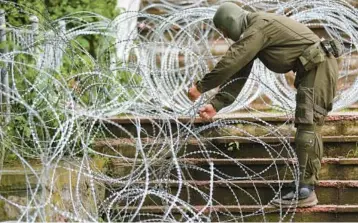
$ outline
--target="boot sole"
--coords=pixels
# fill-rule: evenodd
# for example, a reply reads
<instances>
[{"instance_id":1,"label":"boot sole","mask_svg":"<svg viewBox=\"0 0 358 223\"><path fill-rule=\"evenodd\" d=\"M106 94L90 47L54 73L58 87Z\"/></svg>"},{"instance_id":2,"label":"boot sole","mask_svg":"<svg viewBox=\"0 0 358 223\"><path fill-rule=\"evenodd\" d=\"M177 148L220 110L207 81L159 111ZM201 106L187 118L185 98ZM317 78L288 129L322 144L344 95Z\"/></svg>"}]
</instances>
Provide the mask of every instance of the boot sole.
<instances>
[{"instance_id":1,"label":"boot sole","mask_svg":"<svg viewBox=\"0 0 358 223\"><path fill-rule=\"evenodd\" d=\"M281 203L281 200L276 200L272 201L272 205L276 206L277 207L288 208L296 206L296 207L301 208L307 208L315 206L318 204L318 200L316 196L316 194L312 194L314 195L310 198L311 197L305 198L308 200L304 201L306 200L291 201L287 201L287 203Z\"/></svg>"},{"instance_id":2,"label":"boot sole","mask_svg":"<svg viewBox=\"0 0 358 223\"><path fill-rule=\"evenodd\" d=\"M298 203L297 207L304 208L312 207L317 205L318 204L318 200L315 200L301 205L299 204Z\"/></svg>"},{"instance_id":3,"label":"boot sole","mask_svg":"<svg viewBox=\"0 0 358 223\"><path fill-rule=\"evenodd\" d=\"M318 200L315 200L313 201L301 204L299 204L300 202L295 203L295 201L292 201L292 202L288 204L284 204L275 202L272 202L271 204L277 207L287 208L291 208L295 206L299 208L307 208L315 206L318 204Z\"/></svg>"}]
</instances>

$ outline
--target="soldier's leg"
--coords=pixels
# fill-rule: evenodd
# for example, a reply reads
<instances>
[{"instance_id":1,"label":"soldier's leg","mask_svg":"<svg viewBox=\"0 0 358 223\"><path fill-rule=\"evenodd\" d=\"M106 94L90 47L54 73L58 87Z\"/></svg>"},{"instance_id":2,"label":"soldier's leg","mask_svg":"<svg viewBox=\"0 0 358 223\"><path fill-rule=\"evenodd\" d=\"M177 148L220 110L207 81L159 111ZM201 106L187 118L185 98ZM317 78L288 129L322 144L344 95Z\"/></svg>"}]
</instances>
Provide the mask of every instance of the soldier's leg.
<instances>
[{"instance_id":1,"label":"soldier's leg","mask_svg":"<svg viewBox=\"0 0 358 223\"><path fill-rule=\"evenodd\" d=\"M319 64L315 70L314 75L312 71L303 79L299 89L307 87L312 89L313 109L312 115L304 115L309 118L306 120L296 120L297 131L295 140L296 142L296 149L299 163L301 154L306 154L308 161L302 160L300 164L300 169L305 169L300 177L300 184L307 185L314 185L318 183L319 177L319 172L321 168L321 162L323 154L323 145L321 133L321 128L324 123L324 119L329 111L332 109L332 104L336 91L336 84L338 77L338 67L336 59L333 57L327 57L325 62ZM300 108L302 103L307 105L311 102L301 101L297 96L297 107ZM296 117L300 115L297 113ZM311 113L311 109L310 111L307 113Z\"/></svg>"},{"instance_id":2,"label":"soldier's leg","mask_svg":"<svg viewBox=\"0 0 358 223\"><path fill-rule=\"evenodd\" d=\"M338 75L338 67L335 58L326 58L328 59L317 66L317 67L306 73L300 82L297 92L296 100L297 104L296 106L295 123L297 130L295 138L296 152L300 169L300 184L298 194L298 201L297 206L304 207L314 206L318 202L314 191L314 186L318 181L318 176L321 166L321 162L323 151L323 147L321 133L321 127L327 111L331 110L332 106L332 102L336 91L336 83ZM295 192L292 191L280 199L275 200L272 204L279 205L292 205L292 200L295 196Z\"/></svg>"}]
</instances>

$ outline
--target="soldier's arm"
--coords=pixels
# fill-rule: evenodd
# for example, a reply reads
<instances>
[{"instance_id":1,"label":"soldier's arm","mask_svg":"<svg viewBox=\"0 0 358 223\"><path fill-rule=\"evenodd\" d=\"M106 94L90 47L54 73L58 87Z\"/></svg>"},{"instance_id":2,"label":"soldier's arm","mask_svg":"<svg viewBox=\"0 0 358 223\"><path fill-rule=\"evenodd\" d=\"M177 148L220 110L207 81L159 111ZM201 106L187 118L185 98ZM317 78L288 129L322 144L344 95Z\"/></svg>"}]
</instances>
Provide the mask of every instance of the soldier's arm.
<instances>
[{"instance_id":1,"label":"soldier's arm","mask_svg":"<svg viewBox=\"0 0 358 223\"><path fill-rule=\"evenodd\" d=\"M221 86L219 91L211 101L210 103L211 103L217 112L223 108L233 103L241 91L245 84L251 72L254 61L254 59L245 66L238 72L231 77L226 83Z\"/></svg>"},{"instance_id":2,"label":"soldier's arm","mask_svg":"<svg viewBox=\"0 0 358 223\"><path fill-rule=\"evenodd\" d=\"M227 52L223 57L217 64L213 70L205 75L202 80L198 81L196 85L199 91L203 93L223 84L224 83L256 57L257 53L263 48L264 44L264 34L259 30L250 30L245 32L242 39L232 45Z\"/></svg>"}]
</instances>

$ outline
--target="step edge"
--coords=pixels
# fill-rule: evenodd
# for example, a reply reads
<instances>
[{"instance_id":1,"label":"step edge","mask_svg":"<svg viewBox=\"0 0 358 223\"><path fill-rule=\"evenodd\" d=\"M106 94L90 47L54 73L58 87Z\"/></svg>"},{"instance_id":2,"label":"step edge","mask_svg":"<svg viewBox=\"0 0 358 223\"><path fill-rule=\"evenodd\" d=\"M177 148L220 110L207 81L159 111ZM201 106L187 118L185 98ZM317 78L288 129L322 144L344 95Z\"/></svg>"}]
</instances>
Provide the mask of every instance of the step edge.
<instances>
[{"instance_id":1,"label":"step edge","mask_svg":"<svg viewBox=\"0 0 358 223\"><path fill-rule=\"evenodd\" d=\"M228 183L230 186L249 187L253 187L253 186L262 188L263 187L275 186L276 188L280 183L285 189L293 180L284 180L280 181L270 180L266 181L260 180L254 180L250 181L246 180L238 181L212 181L214 182L207 181L193 180L181 181L172 181L149 181L149 184L164 184L176 186L180 183L184 184L183 186L189 185L198 186L208 186L215 183L215 187L226 187ZM321 180L315 188L358 188L358 180ZM142 181L132 182L134 184L145 184L148 182ZM127 184L124 181L123 184Z\"/></svg>"},{"instance_id":2,"label":"step edge","mask_svg":"<svg viewBox=\"0 0 358 223\"><path fill-rule=\"evenodd\" d=\"M236 142L249 144L250 143L257 144L256 140L262 141L266 143L271 142L281 142L284 140L291 143L295 141L293 136L285 137L254 137L255 141L253 141L253 137L237 136L221 136L217 137L208 137L204 139L200 140L196 140L192 139L179 141L179 143L185 143L189 145L208 145L217 143L218 144L223 144L231 142ZM93 143L95 147L116 146L135 146L137 139L122 138L112 139L104 139L102 138L97 140ZM337 135L333 136L322 136L322 142L354 142L358 141L358 135L348 135L340 136ZM141 142L152 145L159 145L164 144L163 141L157 141L150 138L141 138ZM131 141L126 141L123 139L128 139Z\"/></svg>"},{"instance_id":3,"label":"step edge","mask_svg":"<svg viewBox=\"0 0 358 223\"><path fill-rule=\"evenodd\" d=\"M316 213L323 212L327 213L331 212L336 213L358 213L358 205L318 205L308 208L296 208L295 210L292 205L290 212L303 213ZM285 211L285 209L281 209L276 207L272 205L258 206L260 205L243 205L239 206L233 205L215 205L210 207L210 211L218 211L241 212L250 212L262 210L267 211L273 212L277 211ZM164 206L142 206L140 210L150 212L148 211L160 213L168 208ZM196 205L192 207L199 211L208 207L204 206L198 206ZM133 207L129 206L131 207L126 207L127 211L129 209L137 210L139 207ZM177 211L174 207L172 211ZM121 205L117 208L120 209Z\"/></svg>"}]
</instances>

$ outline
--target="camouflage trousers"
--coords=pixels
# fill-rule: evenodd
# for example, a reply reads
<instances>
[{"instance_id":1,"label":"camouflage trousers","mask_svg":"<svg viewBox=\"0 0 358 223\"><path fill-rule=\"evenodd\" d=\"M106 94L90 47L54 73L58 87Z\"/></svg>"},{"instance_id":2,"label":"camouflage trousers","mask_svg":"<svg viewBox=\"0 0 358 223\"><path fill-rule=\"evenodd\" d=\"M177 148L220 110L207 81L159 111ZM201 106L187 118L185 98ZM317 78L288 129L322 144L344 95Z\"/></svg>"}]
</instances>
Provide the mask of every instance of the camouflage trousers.
<instances>
[{"instance_id":1,"label":"camouflage trousers","mask_svg":"<svg viewBox=\"0 0 358 223\"><path fill-rule=\"evenodd\" d=\"M318 183L319 177L319 172L321 168L321 162L323 154L323 146L321 133L321 129L328 111L332 110L332 105L334 97L336 93L336 84L338 77L338 67L336 58L332 56L327 56L325 60L309 71L305 71L304 69L299 69L296 72L296 76L295 85L297 89L295 119L295 125L297 129L295 137L295 147L300 169L300 183L311 185Z\"/></svg>"}]
</instances>

